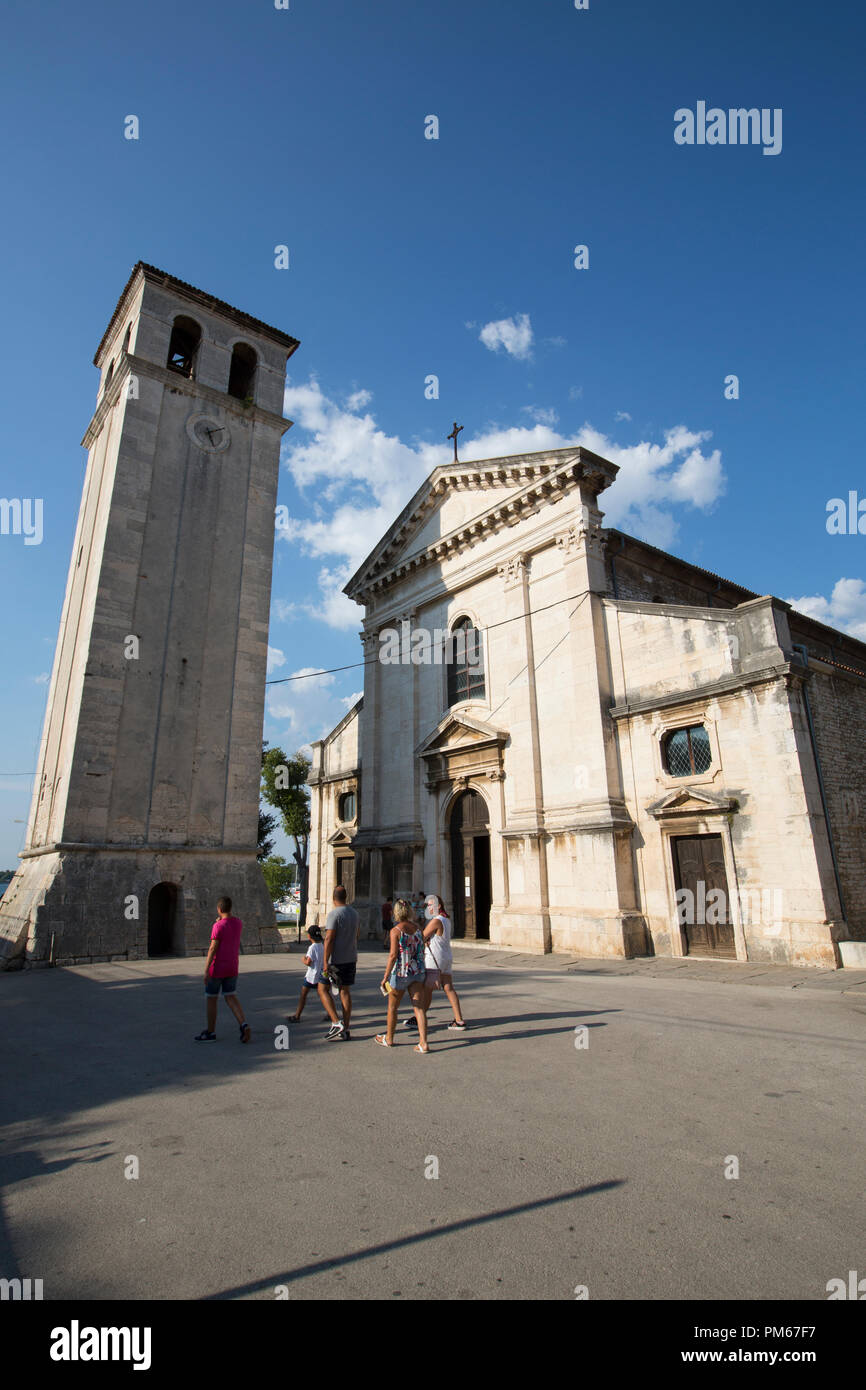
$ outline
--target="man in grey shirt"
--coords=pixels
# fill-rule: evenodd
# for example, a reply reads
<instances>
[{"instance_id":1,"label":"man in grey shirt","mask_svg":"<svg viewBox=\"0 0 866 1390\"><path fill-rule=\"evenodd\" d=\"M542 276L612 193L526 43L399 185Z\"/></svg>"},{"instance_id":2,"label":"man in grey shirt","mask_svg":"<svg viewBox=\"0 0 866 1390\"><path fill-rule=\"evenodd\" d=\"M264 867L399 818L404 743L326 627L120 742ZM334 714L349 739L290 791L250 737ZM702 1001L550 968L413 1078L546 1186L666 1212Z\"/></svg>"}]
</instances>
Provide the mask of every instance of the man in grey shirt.
<instances>
[{"instance_id":1,"label":"man in grey shirt","mask_svg":"<svg viewBox=\"0 0 866 1390\"><path fill-rule=\"evenodd\" d=\"M328 914L325 930L324 959L324 975L329 976L339 988L343 1019L339 1032L329 1031L328 1036L339 1036L349 1041L352 1006L351 987L355 981L360 923L358 913L347 904L347 893L345 887L337 886L333 893L333 910Z\"/></svg>"}]
</instances>

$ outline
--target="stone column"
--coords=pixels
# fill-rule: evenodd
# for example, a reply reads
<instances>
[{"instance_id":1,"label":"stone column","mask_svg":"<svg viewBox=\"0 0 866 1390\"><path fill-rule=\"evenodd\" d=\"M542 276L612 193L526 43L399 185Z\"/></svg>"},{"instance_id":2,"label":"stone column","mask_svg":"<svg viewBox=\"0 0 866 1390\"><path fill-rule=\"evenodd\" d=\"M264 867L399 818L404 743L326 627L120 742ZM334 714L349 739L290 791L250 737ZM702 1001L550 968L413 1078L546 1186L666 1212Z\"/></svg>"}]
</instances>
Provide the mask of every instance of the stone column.
<instances>
[{"instance_id":1,"label":"stone column","mask_svg":"<svg viewBox=\"0 0 866 1390\"><path fill-rule=\"evenodd\" d=\"M646 953L646 929L639 910L632 849L633 824L626 808L614 728L608 714L612 699L608 646L603 605L606 588L602 518L590 485L582 485L579 511L574 523L556 538L566 576L565 591L578 597L569 607L569 642L572 696L581 713L580 739L575 750L578 795L574 823L567 828L574 867L572 911L555 914L551 924L554 949L575 950L591 955L630 956Z\"/></svg>"},{"instance_id":2,"label":"stone column","mask_svg":"<svg viewBox=\"0 0 866 1390\"><path fill-rule=\"evenodd\" d=\"M507 820L503 838L505 866L501 876L502 887L510 880L511 888L507 904L494 902L491 912L491 935L539 952L551 951L546 832L544 822L544 792L536 694L535 654L530 600L528 555L518 554L497 569L503 586L503 617L514 620L498 630L498 659L507 674L503 686L508 691L511 743L505 792ZM500 858L492 846L491 868Z\"/></svg>"}]
</instances>

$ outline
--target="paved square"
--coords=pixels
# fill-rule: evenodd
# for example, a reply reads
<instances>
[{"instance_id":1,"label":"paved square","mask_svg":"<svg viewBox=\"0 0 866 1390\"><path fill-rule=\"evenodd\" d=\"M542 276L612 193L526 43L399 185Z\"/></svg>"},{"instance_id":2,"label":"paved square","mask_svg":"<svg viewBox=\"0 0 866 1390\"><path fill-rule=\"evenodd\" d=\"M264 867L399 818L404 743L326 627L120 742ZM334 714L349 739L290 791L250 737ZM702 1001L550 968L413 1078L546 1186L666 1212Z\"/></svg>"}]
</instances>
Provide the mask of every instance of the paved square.
<instances>
[{"instance_id":1,"label":"paved square","mask_svg":"<svg viewBox=\"0 0 866 1390\"><path fill-rule=\"evenodd\" d=\"M302 968L299 954L243 957L240 994L255 1036L247 1047L222 1003L217 1044L193 1043L203 1021L201 959L91 966L0 977L3 1115L0 1276L43 1278L45 1299L272 1298L281 1284L292 1298L570 1299L579 1285L594 1299L826 1299L826 1281L866 1267L862 1194L866 979L846 972L782 971L691 962L572 962L456 948L455 978L471 1028L464 1036L443 1031L450 1015L440 994L433 1000L430 1056L414 1054L409 1033L391 1053L371 1042L384 1019L380 952L361 953L352 1042L327 1043L320 1004L311 1000L286 1052L275 1050L274 1031L295 1007ZM724 1178L727 1156L739 1159L740 1178ZM123 1176L127 1157L139 1159L139 1179Z\"/></svg>"}]
</instances>

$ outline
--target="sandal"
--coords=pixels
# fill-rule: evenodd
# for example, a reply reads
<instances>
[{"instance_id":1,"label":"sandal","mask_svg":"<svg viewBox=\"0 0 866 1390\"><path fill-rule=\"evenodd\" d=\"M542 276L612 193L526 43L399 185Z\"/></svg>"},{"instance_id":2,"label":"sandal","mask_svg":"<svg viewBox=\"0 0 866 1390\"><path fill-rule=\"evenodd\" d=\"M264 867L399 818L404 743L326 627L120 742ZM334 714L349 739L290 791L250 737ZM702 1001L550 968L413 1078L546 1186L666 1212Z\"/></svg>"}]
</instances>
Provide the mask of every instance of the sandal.
<instances>
[{"instance_id":1,"label":"sandal","mask_svg":"<svg viewBox=\"0 0 866 1390\"><path fill-rule=\"evenodd\" d=\"M429 1045L423 1048L419 1041L412 1050L419 1053L426 1054L430 1052Z\"/></svg>"},{"instance_id":2,"label":"sandal","mask_svg":"<svg viewBox=\"0 0 866 1390\"><path fill-rule=\"evenodd\" d=\"M387 1047L393 1047L393 1043L388 1042L387 1037L384 1035L380 1034L375 1036L375 1042L380 1045Z\"/></svg>"},{"instance_id":3,"label":"sandal","mask_svg":"<svg viewBox=\"0 0 866 1390\"><path fill-rule=\"evenodd\" d=\"M240 1024L240 1041L243 1043L249 1043L251 1040L251 1029L249 1023Z\"/></svg>"}]
</instances>

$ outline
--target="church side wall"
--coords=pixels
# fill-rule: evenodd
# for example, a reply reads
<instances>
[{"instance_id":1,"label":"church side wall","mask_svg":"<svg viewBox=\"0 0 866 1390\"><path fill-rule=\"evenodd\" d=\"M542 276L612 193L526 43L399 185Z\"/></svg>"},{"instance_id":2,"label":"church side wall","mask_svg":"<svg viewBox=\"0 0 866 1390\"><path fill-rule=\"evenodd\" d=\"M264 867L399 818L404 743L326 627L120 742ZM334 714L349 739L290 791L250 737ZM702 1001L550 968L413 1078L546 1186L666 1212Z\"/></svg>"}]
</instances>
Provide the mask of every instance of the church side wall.
<instances>
[{"instance_id":1,"label":"church side wall","mask_svg":"<svg viewBox=\"0 0 866 1390\"><path fill-rule=\"evenodd\" d=\"M647 609L637 613L607 606L614 668L619 670L620 698L651 703L653 708L616 719L629 808L636 825L635 844L641 893L655 952L682 955L685 945L676 919L671 839L678 834L719 834L723 840L732 916L738 920L738 957L745 959L831 966L836 964L829 921L835 908L830 865L814 781L806 729L798 717L796 693L783 676L713 693L713 685L726 677L746 676L748 665L773 667L783 655L775 644L770 602L751 609L740 648L731 641L726 622L697 615L684 618ZM709 733L713 757L706 773L679 778L669 775L662 760L662 741L668 730L702 723ZM707 806L694 797L683 809L658 814L658 802L677 789L708 794ZM696 699L687 703L675 699L693 685Z\"/></svg>"},{"instance_id":2,"label":"church side wall","mask_svg":"<svg viewBox=\"0 0 866 1390\"><path fill-rule=\"evenodd\" d=\"M606 562L610 592L621 600L650 602L657 598L665 603L694 606L715 606L721 608L730 608L748 597L747 591L737 591L733 587L721 586L709 575L702 578L684 564L680 575L670 573L670 561L663 562L655 569L649 556L644 564L617 552L616 538L610 538Z\"/></svg>"},{"instance_id":3,"label":"church side wall","mask_svg":"<svg viewBox=\"0 0 866 1390\"><path fill-rule=\"evenodd\" d=\"M850 935L855 940L866 940L866 754L866 682L815 671L806 688L811 709Z\"/></svg>"},{"instance_id":4,"label":"church side wall","mask_svg":"<svg viewBox=\"0 0 866 1390\"><path fill-rule=\"evenodd\" d=\"M311 823L307 924L323 924L331 905L331 895L336 884L334 848L328 842L340 827L349 837L357 827L357 821L346 826L338 820L339 798L347 791L356 791L356 804L360 806L359 765L359 712L355 711L328 736L314 747L311 777L315 779L311 788Z\"/></svg>"}]
</instances>

